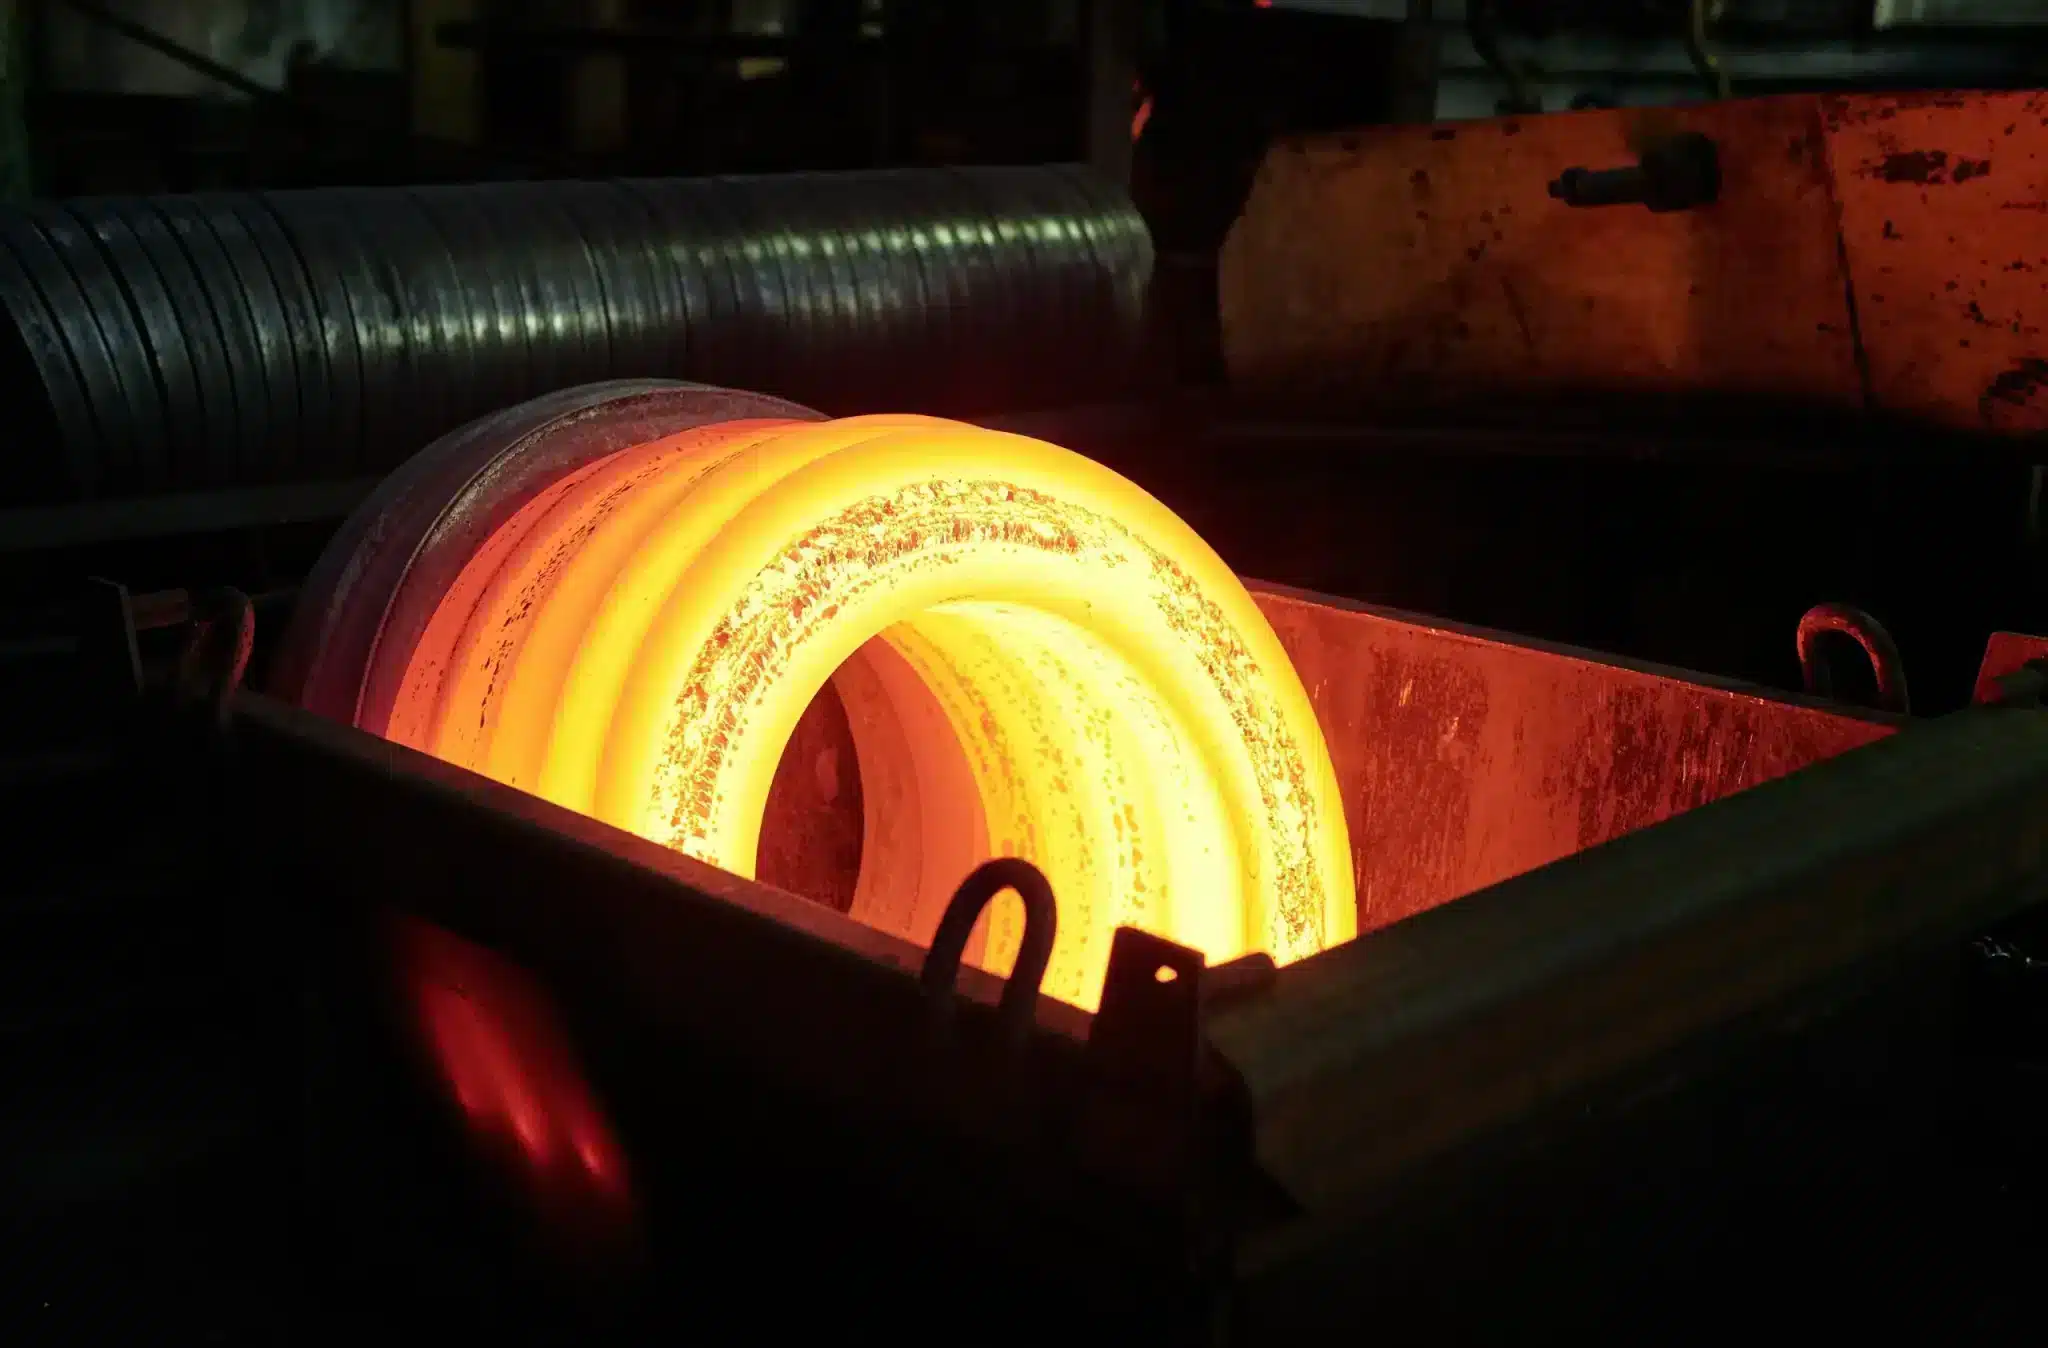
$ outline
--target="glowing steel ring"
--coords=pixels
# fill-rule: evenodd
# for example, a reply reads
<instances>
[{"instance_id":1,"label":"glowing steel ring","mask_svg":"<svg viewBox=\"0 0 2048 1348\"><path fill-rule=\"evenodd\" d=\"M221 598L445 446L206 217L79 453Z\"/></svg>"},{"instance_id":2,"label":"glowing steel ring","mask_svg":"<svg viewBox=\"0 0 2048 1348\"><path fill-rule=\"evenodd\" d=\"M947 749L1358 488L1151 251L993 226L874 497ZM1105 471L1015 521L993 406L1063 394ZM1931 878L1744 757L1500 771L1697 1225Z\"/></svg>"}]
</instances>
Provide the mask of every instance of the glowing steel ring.
<instances>
[{"instance_id":1,"label":"glowing steel ring","mask_svg":"<svg viewBox=\"0 0 2048 1348\"><path fill-rule=\"evenodd\" d=\"M770 783L798 717L834 672L849 714L869 808L855 916L922 943L966 870L990 853L1026 856L1048 872L1063 910L1046 992L1092 1006L1116 925L1140 925L1224 959L1261 947L1285 962L1356 934L1351 860L1333 768L1305 692L1273 632L1234 574L1168 509L1104 467L1043 442L924 417L863 417L824 422L725 407L726 418L677 417L674 429L557 463L541 486L519 470L548 440L515 439L472 476L526 482L515 505L498 500L451 577L446 558L430 595L401 578L388 610L425 615L394 628L387 615L361 664L356 723L748 876ZM1004 968L1020 933L998 904L977 962Z\"/></svg>"}]
</instances>

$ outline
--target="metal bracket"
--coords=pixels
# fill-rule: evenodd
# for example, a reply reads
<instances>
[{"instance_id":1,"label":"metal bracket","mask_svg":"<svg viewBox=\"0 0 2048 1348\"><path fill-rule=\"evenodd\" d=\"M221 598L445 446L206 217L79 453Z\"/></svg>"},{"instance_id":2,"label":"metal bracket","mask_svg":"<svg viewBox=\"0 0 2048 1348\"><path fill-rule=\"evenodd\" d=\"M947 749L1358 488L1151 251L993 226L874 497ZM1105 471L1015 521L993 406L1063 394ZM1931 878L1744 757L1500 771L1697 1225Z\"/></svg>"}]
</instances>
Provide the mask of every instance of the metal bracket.
<instances>
[{"instance_id":1,"label":"metal bracket","mask_svg":"<svg viewBox=\"0 0 2048 1348\"><path fill-rule=\"evenodd\" d=\"M1202 953L1126 926L1115 931L1102 997L1085 1050L1089 1081L1085 1131L1097 1170L1137 1182L1157 1192L1185 1191L1200 1169L1200 1074L1205 1048L1202 1023L1206 962Z\"/></svg>"},{"instance_id":2,"label":"metal bracket","mask_svg":"<svg viewBox=\"0 0 2048 1348\"><path fill-rule=\"evenodd\" d=\"M1680 211L1711 204L1718 199L1722 184L1718 148L1713 139L1698 133L1684 133L1666 138L1643 151L1638 165L1606 169L1570 167L1548 186L1549 195L1569 207L1584 208L1639 204L1658 214Z\"/></svg>"},{"instance_id":3,"label":"metal bracket","mask_svg":"<svg viewBox=\"0 0 2048 1348\"><path fill-rule=\"evenodd\" d=\"M1127 926L1116 930L1099 1008L1086 1047L1089 1084L1082 1123L1092 1169L1159 1194L1178 1194L1177 1222L1192 1299L1179 1308L1192 1332L1212 1333L1228 1281L1243 1174L1239 1165L1223 1159L1249 1144L1228 1126L1233 1112L1218 1102L1221 1079L1204 1031L1204 1011L1218 1000L1254 995L1273 981L1274 962L1262 953L1209 969L1202 953Z\"/></svg>"},{"instance_id":4,"label":"metal bracket","mask_svg":"<svg viewBox=\"0 0 2048 1348\"><path fill-rule=\"evenodd\" d=\"M1149 1087L1192 1091L1201 1051L1202 994L1206 962L1202 953L1128 926L1115 931L1099 1009L1087 1044L1090 1057L1099 1070Z\"/></svg>"},{"instance_id":5,"label":"metal bracket","mask_svg":"<svg viewBox=\"0 0 2048 1348\"><path fill-rule=\"evenodd\" d=\"M2039 706L2048 688L2048 638L2013 632L1995 632L1990 635L1974 689L1973 701L1980 705Z\"/></svg>"},{"instance_id":6,"label":"metal bracket","mask_svg":"<svg viewBox=\"0 0 2048 1348\"><path fill-rule=\"evenodd\" d=\"M175 690L176 700L181 706L204 707L215 728L225 731L229 723L230 700L242 682L254 645L254 609L249 597L237 590L225 588L191 594L189 604L191 631L179 660Z\"/></svg>"},{"instance_id":7,"label":"metal bracket","mask_svg":"<svg viewBox=\"0 0 2048 1348\"><path fill-rule=\"evenodd\" d=\"M126 587L109 579L93 578L86 582L77 610L79 656L83 680L115 705L130 703L142 694L143 674L137 635L138 626L134 605Z\"/></svg>"}]
</instances>

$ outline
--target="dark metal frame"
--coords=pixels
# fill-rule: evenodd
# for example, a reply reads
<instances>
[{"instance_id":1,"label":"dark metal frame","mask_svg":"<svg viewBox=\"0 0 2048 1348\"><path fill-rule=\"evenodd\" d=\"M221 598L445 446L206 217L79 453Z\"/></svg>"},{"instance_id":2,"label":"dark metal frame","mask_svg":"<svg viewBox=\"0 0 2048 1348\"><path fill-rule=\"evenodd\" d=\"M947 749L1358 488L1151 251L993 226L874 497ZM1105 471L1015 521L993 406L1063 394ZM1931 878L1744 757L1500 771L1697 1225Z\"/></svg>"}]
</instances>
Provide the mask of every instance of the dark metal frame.
<instances>
[{"instance_id":1,"label":"dark metal frame","mask_svg":"<svg viewBox=\"0 0 2048 1348\"><path fill-rule=\"evenodd\" d=\"M1003 981L958 969L958 1003L919 984L925 953L826 909L702 865L584 817L236 685L247 651L247 602L195 595L186 604L134 601L110 587L102 618L125 630L106 652L132 651L135 625L197 621L174 705L218 755L226 788L283 875L309 878L344 907L373 902L440 925L526 968L582 1025L657 1048L699 1079L738 1082L890 1145L856 1150L921 1249L1000 1250L1055 1303L1108 1294L1061 1282L1056 1270L1083 1263L1173 1309L1175 1335L1208 1333L1233 1290L1248 1335L1290 1334L1339 1304L1356 1271L1329 1263L1405 1185L1591 1089L1673 1059L1706 1036L1738 1032L1981 931L2048 897L2048 680L2016 638L1994 643L1986 671L2003 700L1928 722L1438 908L1279 972L1259 959L1205 971L1198 955L1133 931L1120 932L1098 1016L1041 997L1028 1027L1002 1014ZM961 1200L970 1184L994 1203Z\"/></svg>"},{"instance_id":2,"label":"dark metal frame","mask_svg":"<svg viewBox=\"0 0 2048 1348\"><path fill-rule=\"evenodd\" d=\"M1100 1013L1092 1015L928 953L805 900L735 877L588 818L241 686L252 634L251 605L233 592L133 596L102 583L85 646L108 683L155 706L156 745L187 764L188 788L209 780L204 818L235 821L223 849L247 855L267 900L288 892L329 933L355 931L341 995L388 1024L396 988L375 931L394 917L422 920L512 963L592 1041L635 1044L673 1066L676 1082L624 1081L597 1068L597 1087L629 1134L690 1132L702 1103L673 1095L681 1081L730 1097L734 1083L783 1112L825 1117L868 1166L842 1210L882 1201L870 1239L1007 1245L1024 1228L1061 1233L1015 1269L1042 1288L1058 1284L1074 1265L1115 1271L1113 1291L1069 1287L1059 1304L1144 1289L1147 1316L1165 1300L1199 1321L1223 1276L1226 1234L1249 1177L1228 1074L1218 1071L1199 1032L1206 987L1241 990L1273 972L1262 956L1207 971L1198 953L1132 930L1117 935ZM169 688L148 689L135 653L137 631L175 625L191 634ZM706 1204L705 1190L649 1182L636 1201L673 1212ZM958 902L977 903L1016 878L998 866L971 878ZM960 1201L968 1188L1002 1195L985 1206Z\"/></svg>"}]
</instances>

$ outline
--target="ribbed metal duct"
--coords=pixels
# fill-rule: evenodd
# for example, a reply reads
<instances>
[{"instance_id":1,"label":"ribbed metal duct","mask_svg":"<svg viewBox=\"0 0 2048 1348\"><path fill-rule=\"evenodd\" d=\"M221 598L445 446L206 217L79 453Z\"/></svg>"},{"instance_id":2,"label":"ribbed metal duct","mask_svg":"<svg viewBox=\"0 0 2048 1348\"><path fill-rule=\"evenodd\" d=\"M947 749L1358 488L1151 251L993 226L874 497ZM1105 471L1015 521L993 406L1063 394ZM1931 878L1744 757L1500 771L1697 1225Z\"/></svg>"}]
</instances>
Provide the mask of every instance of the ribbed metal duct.
<instances>
[{"instance_id":1,"label":"ribbed metal duct","mask_svg":"<svg viewBox=\"0 0 2048 1348\"><path fill-rule=\"evenodd\" d=\"M761 390L837 413L884 409L966 414L1112 394L1130 378L1153 256L1148 233L1126 196L1080 167L1046 166L664 180L520 183L77 200L11 209L0 216L0 296L11 321L0 334L18 391L0 501L25 504L375 475L471 417L556 389L613 377L662 376Z\"/></svg>"}]
</instances>

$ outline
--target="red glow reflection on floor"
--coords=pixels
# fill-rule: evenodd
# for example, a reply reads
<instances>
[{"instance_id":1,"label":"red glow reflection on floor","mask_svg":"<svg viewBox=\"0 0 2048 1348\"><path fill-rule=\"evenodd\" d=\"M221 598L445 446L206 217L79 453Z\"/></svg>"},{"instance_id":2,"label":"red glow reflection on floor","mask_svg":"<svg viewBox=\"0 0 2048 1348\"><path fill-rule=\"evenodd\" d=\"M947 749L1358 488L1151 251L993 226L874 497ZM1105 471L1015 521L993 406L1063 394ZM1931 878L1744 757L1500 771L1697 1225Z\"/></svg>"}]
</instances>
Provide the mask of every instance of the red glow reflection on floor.
<instances>
[{"instance_id":1,"label":"red glow reflection on floor","mask_svg":"<svg viewBox=\"0 0 2048 1348\"><path fill-rule=\"evenodd\" d=\"M623 1210L629 1205L624 1156L547 999L525 974L481 949L429 924L403 918L394 923L394 948L429 1059L484 1149L517 1156L521 1177L549 1209Z\"/></svg>"}]
</instances>

